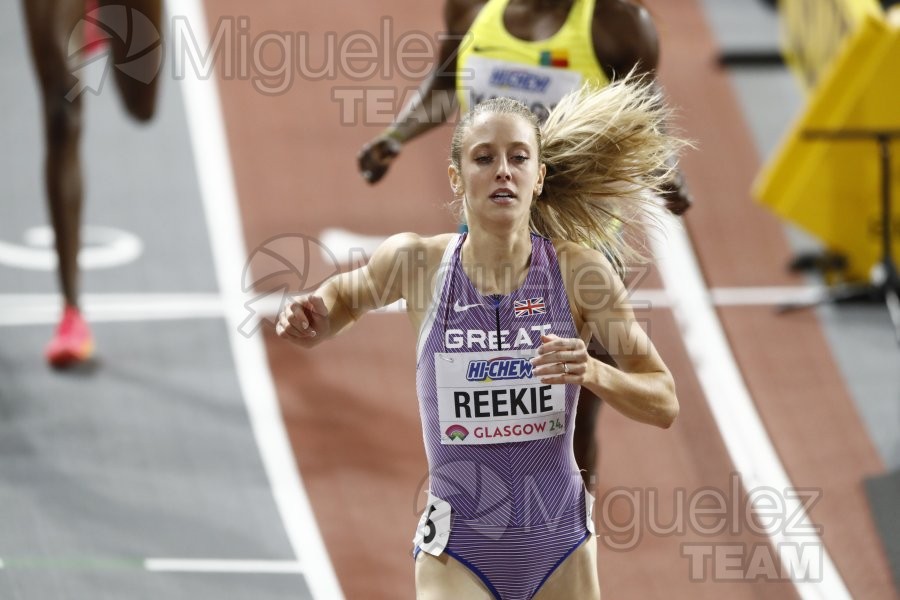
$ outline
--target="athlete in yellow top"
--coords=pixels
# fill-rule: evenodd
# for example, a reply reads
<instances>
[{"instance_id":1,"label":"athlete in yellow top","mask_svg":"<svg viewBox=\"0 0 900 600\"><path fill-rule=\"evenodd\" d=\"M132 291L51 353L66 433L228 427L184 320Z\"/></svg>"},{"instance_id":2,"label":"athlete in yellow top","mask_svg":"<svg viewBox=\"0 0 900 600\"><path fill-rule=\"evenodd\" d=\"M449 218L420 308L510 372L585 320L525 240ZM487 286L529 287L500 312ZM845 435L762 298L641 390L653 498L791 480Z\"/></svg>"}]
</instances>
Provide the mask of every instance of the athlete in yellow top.
<instances>
[{"instance_id":1,"label":"athlete in yellow top","mask_svg":"<svg viewBox=\"0 0 900 600\"><path fill-rule=\"evenodd\" d=\"M492 97L513 97L528 106L542 122L563 96L587 80L603 87L611 79L603 70L592 45L592 26L595 0L575 0L557 31L544 39L523 39L508 31L503 19L511 0L488 2L478 14L459 48L455 81L457 101L463 114L479 103Z\"/></svg>"},{"instance_id":2,"label":"athlete in yellow top","mask_svg":"<svg viewBox=\"0 0 900 600\"><path fill-rule=\"evenodd\" d=\"M385 175L392 160L400 154L403 145L446 121L460 105L464 113L474 101L501 95L519 99L538 113L539 118L567 92L590 80L600 85L631 72L654 74L657 66L659 51L656 29L647 11L635 2L627 0L445 0L444 18L448 36L442 43L435 69L423 83L417 96L401 112L390 127L363 147L359 155L359 169L366 180L374 184ZM672 185L666 198L668 209L680 215L690 206L690 198L679 177Z\"/></svg>"},{"instance_id":3,"label":"athlete in yellow top","mask_svg":"<svg viewBox=\"0 0 900 600\"><path fill-rule=\"evenodd\" d=\"M446 121L460 105L464 114L475 103L493 96L510 96L523 102L542 118L563 95L589 80L603 85L634 70L640 74L653 74L658 64L659 49L656 29L647 11L635 2L624 0L445 0L444 16L448 37L440 47L436 68L423 83L417 96L398 115L391 126L363 147L358 158L360 173L373 185L382 178L405 144ZM592 393L582 387L576 421L574 448L576 459L588 483L595 472L597 447L594 438L594 428L600 404ZM681 215L690 205L690 197L678 173L665 196L667 209ZM593 356L603 359L606 353L601 350Z\"/></svg>"}]
</instances>

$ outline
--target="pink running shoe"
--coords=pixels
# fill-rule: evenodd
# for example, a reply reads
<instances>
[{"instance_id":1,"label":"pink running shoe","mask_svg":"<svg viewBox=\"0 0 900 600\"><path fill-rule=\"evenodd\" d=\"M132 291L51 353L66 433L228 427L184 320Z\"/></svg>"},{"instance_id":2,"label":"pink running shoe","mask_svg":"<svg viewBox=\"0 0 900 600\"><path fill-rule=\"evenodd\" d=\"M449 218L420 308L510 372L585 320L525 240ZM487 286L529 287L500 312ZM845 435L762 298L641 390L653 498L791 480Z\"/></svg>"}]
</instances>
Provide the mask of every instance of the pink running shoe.
<instances>
[{"instance_id":1,"label":"pink running shoe","mask_svg":"<svg viewBox=\"0 0 900 600\"><path fill-rule=\"evenodd\" d=\"M55 368L62 368L85 362L93 356L94 350L93 338L88 326L75 306L66 306L62 319L57 329L54 337L47 346L45 354L48 363Z\"/></svg>"}]
</instances>

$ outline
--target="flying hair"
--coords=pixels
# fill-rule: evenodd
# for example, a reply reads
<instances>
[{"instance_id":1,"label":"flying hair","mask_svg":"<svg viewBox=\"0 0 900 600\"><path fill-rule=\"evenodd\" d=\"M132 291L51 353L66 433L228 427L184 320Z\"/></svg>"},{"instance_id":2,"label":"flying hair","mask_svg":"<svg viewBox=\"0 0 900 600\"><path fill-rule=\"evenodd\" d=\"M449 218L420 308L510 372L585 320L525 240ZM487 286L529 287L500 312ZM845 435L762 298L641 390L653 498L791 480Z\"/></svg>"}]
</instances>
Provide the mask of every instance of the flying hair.
<instances>
[{"instance_id":1,"label":"flying hair","mask_svg":"<svg viewBox=\"0 0 900 600\"><path fill-rule=\"evenodd\" d=\"M531 204L530 229L541 236L583 244L603 251L620 272L624 265L644 260L647 256L643 233L645 225L656 226L668 215L657 195L673 174L676 153L687 143L666 132L671 114L657 88L648 76L637 76L633 73L602 88L586 85L564 97L541 126L526 105L508 98L490 99L475 106L458 123L451 142L451 163L459 170L463 137L475 119L485 113L514 114L526 119L535 129L539 158L547 166L542 195Z\"/></svg>"}]
</instances>

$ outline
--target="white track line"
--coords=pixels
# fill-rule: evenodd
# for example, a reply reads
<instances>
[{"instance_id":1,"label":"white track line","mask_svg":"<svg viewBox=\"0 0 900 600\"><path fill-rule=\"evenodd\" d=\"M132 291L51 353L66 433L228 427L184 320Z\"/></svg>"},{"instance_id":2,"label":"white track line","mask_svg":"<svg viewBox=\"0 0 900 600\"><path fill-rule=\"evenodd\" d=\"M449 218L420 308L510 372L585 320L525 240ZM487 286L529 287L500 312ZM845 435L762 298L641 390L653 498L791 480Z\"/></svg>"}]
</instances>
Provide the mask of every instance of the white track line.
<instances>
[{"instance_id":1,"label":"white track line","mask_svg":"<svg viewBox=\"0 0 900 600\"><path fill-rule=\"evenodd\" d=\"M211 573L242 574L301 574L305 573L301 563L296 561L233 560L197 559L149 558L144 561L144 567L147 571L156 572Z\"/></svg>"},{"instance_id":2,"label":"white track line","mask_svg":"<svg viewBox=\"0 0 900 600\"><path fill-rule=\"evenodd\" d=\"M741 477L746 491L750 492L767 486L782 492L788 515L803 514L803 519L794 530L808 531L810 523L799 502L783 492L793 487L783 467L756 409L720 323L688 237L683 228L672 219L666 219L666 242L651 236L654 252L667 291L673 301L673 310L686 348L732 461ZM803 600L842 600L851 598L821 539L814 535L805 535L799 539L786 536L783 531L768 529L769 537L786 565L792 564L787 548L793 543L817 543L822 549L821 581L793 580Z\"/></svg>"},{"instance_id":3,"label":"white track line","mask_svg":"<svg viewBox=\"0 0 900 600\"><path fill-rule=\"evenodd\" d=\"M716 306L753 306L776 305L799 303L809 303L823 298L828 291L822 286L805 286L801 287L751 287L729 288L713 288L709 291L712 303Z\"/></svg>"},{"instance_id":4,"label":"white track line","mask_svg":"<svg viewBox=\"0 0 900 600\"><path fill-rule=\"evenodd\" d=\"M149 558L139 561L131 559L111 560L107 558L98 564L93 564L89 561L78 561L70 558L60 562L49 558L41 560L37 565L32 560L28 561L28 568L33 569L42 564L46 569L61 568L76 568L80 570L107 570L111 568L126 569L142 569L149 572L164 573L211 573L234 574L306 574L301 562L290 560L251 560L217 559ZM0 559L0 569L6 568L5 562ZM10 569L16 568L16 561L12 559Z\"/></svg>"},{"instance_id":5,"label":"white track line","mask_svg":"<svg viewBox=\"0 0 900 600\"><path fill-rule=\"evenodd\" d=\"M220 318L225 317L225 307L219 294L86 294L81 298L87 320L92 323ZM817 286L803 287L768 287L714 288L709 291L709 300L715 307L767 306L815 301L825 293L824 288ZM62 300L60 295L55 294L0 294L0 326L19 326L56 324ZM653 289L637 289L630 294L631 302L636 309L651 308L671 308L672 300L665 290ZM281 308L281 296L274 294L254 302L255 318L269 321L273 325L273 319ZM378 313L406 312L405 304L401 301L374 311ZM254 299L253 295L245 294L240 305L245 308L244 318L251 316L246 310L247 303Z\"/></svg>"},{"instance_id":6,"label":"white track line","mask_svg":"<svg viewBox=\"0 0 900 600\"><path fill-rule=\"evenodd\" d=\"M171 320L209 318L223 318L224 308L221 296L217 294L86 294L80 299L88 322L109 322ZM58 321L62 299L59 294L0 294L0 326L54 324Z\"/></svg>"},{"instance_id":7,"label":"white track line","mask_svg":"<svg viewBox=\"0 0 900 600\"><path fill-rule=\"evenodd\" d=\"M241 286L242 273L247 258L229 151L215 78L201 81L194 69L188 67L183 85L185 106L217 276L225 307L225 316L239 382L262 459L286 532L295 554L307 566L306 576L314 598L325 600L341 600L343 596L316 523L292 453L282 418L261 335L243 337L238 330L245 317L244 296ZM170 16L185 16L201 49L210 48L206 17L201 0L166 0Z\"/></svg>"}]
</instances>

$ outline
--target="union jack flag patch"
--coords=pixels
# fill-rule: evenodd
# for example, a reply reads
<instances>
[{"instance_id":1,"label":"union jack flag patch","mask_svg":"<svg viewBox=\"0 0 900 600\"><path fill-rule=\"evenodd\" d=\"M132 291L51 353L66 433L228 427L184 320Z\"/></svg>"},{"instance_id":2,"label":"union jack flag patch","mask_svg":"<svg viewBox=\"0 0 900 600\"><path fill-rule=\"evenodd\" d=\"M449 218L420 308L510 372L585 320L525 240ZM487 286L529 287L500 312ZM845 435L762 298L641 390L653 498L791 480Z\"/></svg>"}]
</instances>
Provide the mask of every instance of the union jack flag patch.
<instances>
[{"instance_id":1,"label":"union jack flag patch","mask_svg":"<svg viewBox=\"0 0 900 600\"><path fill-rule=\"evenodd\" d=\"M541 314L546 313L546 307L543 296L523 301L514 301L514 316L516 317L529 316L535 314Z\"/></svg>"}]
</instances>

